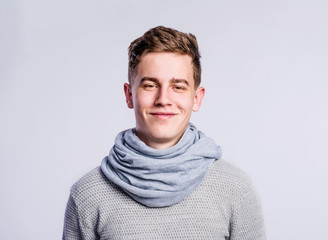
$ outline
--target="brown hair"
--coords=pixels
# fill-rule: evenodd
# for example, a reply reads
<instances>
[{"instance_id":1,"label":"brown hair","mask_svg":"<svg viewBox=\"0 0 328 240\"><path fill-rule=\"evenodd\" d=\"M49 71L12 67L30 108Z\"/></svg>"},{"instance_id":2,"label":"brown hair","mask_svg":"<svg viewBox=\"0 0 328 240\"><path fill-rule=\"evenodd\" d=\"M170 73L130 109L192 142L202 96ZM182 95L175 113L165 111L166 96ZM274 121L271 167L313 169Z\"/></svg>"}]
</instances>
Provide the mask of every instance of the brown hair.
<instances>
[{"instance_id":1,"label":"brown hair","mask_svg":"<svg viewBox=\"0 0 328 240\"><path fill-rule=\"evenodd\" d=\"M198 47L197 39L193 34L189 33L184 33L171 28L167 28L163 26L159 26L149 30L142 36L133 41L128 48L129 52L129 56L128 75L129 83L131 84L134 77L135 77L136 69L141 60L141 57L148 53L155 52L168 52L191 56L192 59L193 69L193 75L195 88L199 87L201 80L201 70L200 55Z\"/></svg>"}]
</instances>

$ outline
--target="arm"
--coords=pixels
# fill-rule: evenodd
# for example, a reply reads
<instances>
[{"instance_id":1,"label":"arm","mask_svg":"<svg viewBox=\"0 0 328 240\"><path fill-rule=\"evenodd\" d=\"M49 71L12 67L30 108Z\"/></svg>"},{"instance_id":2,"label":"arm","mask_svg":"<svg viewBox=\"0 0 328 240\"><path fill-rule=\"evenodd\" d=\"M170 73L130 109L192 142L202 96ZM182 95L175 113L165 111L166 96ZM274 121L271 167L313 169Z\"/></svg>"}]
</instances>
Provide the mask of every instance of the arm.
<instances>
[{"instance_id":1,"label":"arm","mask_svg":"<svg viewBox=\"0 0 328 240\"><path fill-rule=\"evenodd\" d=\"M84 225L79 215L79 211L77 206L72 196L70 195L67 205L65 214L64 227L62 240L93 240L98 239L95 233L89 228Z\"/></svg>"},{"instance_id":2,"label":"arm","mask_svg":"<svg viewBox=\"0 0 328 240\"><path fill-rule=\"evenodd\" d=\"M70 195L66 208L64 224L63 236L63 240L76 239L83 239L82 236L80 228L80 224L78 214L76 205L73 199Z\"/></svg>"},{"instance_id":3,"label":"arm","mask_svg":"<svg viewBox=\"0 0 328 240\"><path fill-rule=\"evenodd\" d=\"M263 219L261 205L260 201L254 189L252 189L244 194L245 195L239 203L235 205L235 209L233 210L233 214L231 224L231 230L230 232L231 240L265 240L264 222Z\"/></svg>"}]
</instances>

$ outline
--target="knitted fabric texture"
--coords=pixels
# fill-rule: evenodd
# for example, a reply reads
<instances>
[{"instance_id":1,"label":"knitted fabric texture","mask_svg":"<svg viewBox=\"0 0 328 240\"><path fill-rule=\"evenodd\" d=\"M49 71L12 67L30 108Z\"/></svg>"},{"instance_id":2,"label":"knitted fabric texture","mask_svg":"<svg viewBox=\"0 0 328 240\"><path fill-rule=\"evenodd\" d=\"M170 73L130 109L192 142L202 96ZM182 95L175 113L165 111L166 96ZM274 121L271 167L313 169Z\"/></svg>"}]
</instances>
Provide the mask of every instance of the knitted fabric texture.
<instances>
[{"instance_id":1,"label":"knitted fabric texture","mask_svg":"<svg viewBox=\"0 0 328 240\"><path fill-rule=\"evenodd\" d=\"M211 164L203 181L188 197L176 204L168 207L158 208L150 208L136 202L115 184L108 180L99 167L93 170L73 185L66 210L63 238L65 240L81 240L110 239L119 240L145 239L153 240L168 239L172 240L179 239L186 239L190 240L197 239L238 240L265 240L264 228L260 202L249 178L244 172L223 160L218 160Z\"/></svg>"},{"instance_id":2,"label":"knitted fabric texture","mask_svg":"<svg viewBox=\"0 0 328 240\"><path fill-rule=\"evenodd\" d=\"M215 159L219 159L221 155L221 149L212 139L206 136L193 125L191 123L178 143L172 147L167 149L154 149L148 146L137 137L135 133L135 129L130 129L122 132L115 138L115 144L111 150L109 155L103 159L101 166L103 172L109 180L119 186L136 201L149 207L165 207L175 204L183 199L187 196L200 184L204 177L209 166Z\"/></svg>"}]
</instances>

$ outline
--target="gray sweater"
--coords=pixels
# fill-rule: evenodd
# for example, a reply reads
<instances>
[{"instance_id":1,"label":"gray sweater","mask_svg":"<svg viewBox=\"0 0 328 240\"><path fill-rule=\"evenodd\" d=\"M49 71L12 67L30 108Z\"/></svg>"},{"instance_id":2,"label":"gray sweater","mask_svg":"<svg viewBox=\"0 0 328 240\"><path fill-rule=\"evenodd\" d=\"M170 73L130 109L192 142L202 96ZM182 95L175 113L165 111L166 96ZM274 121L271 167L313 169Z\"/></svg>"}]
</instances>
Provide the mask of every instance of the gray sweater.
<instances>
[{"instance_id":1,"label":"gray sweater","mask_svg":"<svg viewBox=\"0 0 328 240\"><path fill-rule=\"evenodd\" d=\"M99 167L90 172L73 185L66 210L63 236L65 240L86 239L149 239L153 240L160 239L183 239L256 240L265 239L265 234L260 202L249 178L245 173L223 160L216 160L210 167L203 181L190 195L180 202L172 206L159 208L149 208L135 201L119 188L105 177Z\"/></svg>"}]
</instances>

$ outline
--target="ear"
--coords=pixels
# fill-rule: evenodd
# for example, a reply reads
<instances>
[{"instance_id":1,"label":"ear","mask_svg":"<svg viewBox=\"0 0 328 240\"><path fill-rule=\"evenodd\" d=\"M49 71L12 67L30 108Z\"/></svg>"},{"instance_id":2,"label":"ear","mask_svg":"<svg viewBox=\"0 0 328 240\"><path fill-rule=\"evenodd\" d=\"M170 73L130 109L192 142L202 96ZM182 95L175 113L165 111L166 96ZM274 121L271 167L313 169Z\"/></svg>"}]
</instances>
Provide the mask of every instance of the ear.
<instances>
[{"instance_id":1,"label":"ear","mask_svg":"<svg viewBox=\"0 0 328 240\"><path fill-rule=\"evenodd\" d=\"M200 108L202 100L205 94L205 88L203 87L199 87L196 91L194 98L194 101L192 110L195 112L197 112Z\"/></svg>"},{"instance_id":2,"label":"ear","mask_svg":"<svg viewBox=\"0 0 328 240\"><path fill-rule=\"evenodd\" d=\"M133 103L132 92L131 85L127 83L125 83L124 86L124 91L126 99L126 101L128 108L132 109L133 107Z\"/></svg>"}]
</instances>

